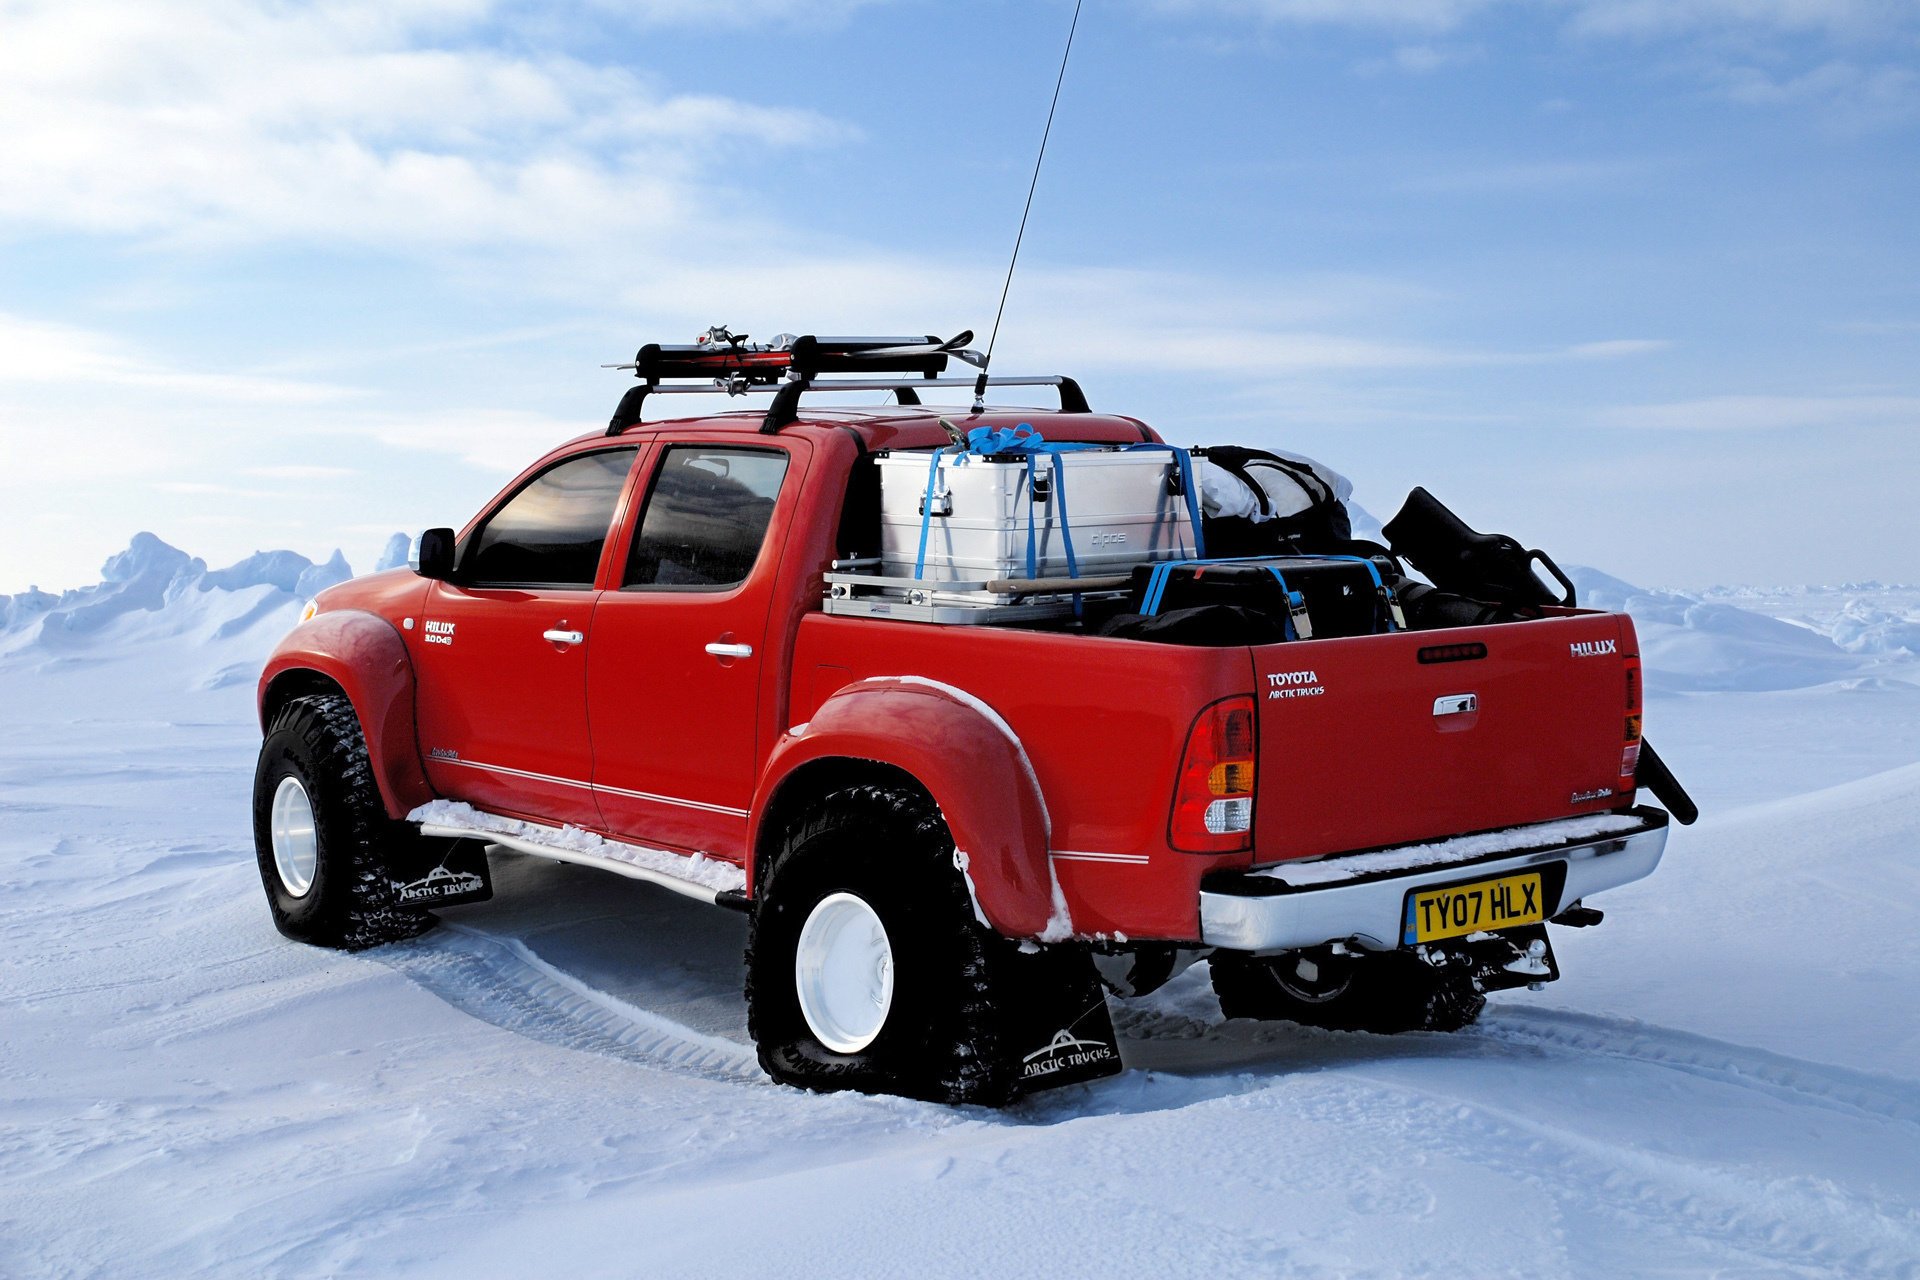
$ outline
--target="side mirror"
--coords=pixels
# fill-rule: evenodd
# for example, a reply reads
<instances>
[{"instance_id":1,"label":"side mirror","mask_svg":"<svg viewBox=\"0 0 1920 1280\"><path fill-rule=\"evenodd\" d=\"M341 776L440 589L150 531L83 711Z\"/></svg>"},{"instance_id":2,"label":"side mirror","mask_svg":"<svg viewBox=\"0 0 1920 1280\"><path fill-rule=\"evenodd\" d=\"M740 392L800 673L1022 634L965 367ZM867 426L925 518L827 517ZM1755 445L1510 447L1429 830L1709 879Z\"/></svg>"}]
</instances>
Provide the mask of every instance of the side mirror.
<instances>
[{"instance_id":1,"label":"side mirror","mask_svg":"<svg viewBox=\"0 0 1920 1280\"><path fill-rule=\"evenodd\" d=\"M421 532L414 541L409 557L409 567L422 577L444 581L451 578L454 570L455 534L451 528L429 528Z\"/></svg>"}]
</instances>

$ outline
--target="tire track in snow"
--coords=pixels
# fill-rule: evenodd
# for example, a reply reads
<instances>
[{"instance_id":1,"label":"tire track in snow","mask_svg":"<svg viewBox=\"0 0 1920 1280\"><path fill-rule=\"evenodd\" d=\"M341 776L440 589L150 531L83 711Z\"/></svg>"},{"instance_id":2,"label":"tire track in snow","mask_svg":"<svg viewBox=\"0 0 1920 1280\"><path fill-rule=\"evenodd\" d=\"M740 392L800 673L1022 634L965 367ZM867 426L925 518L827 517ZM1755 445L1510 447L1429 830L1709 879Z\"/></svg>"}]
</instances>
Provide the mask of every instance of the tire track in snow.
<instances>
[{"instance_id":1,"label":"tire track in snow","mask_svg":"<svg viewBox=\"0 0 1920 1280\"><path fill-rule=\"evenodd\" d=\"M1419 1073L1423 1060L1437 1064L1504 1057L1524 1071L1518 1053L1594 1070L1650 1070L1679 1076L1700 1111L1723 1105L1714 1098L1754 1094L1784 1108L1812 1107L1894 1149L1912 1148L1920 1136L1920 1091L1903 1081L1880 1078L1647 1024L1569 1012L1501 1007L1477 1028L1455 1035L1376 1036L1311 1030L1284 1023L1211 1022L1183 1012L1132 1009L1115 1019L1126 1039L1272 1046L1272 1057L1250 1076L1245 1059L1220 1064L1246 1087L1230 1091L1246 1106L1281 1096L1300 1106L1300 1095L1286 1087L1290 1076L1332 1089L1307 1107L1333 1123L1392 1130L1407 1148L1477 1165L1544 1192L1571 1215L1598 1215L1627 1228L1734 1251L1747 1266L1842 1275L1920 1276L1920 1211L1896 1189L1842 1184L1812 1173L1782 1172L1780 1149L1765 1145L1726 1158L1659 1150L1665 1132L1650 1112L1647 1140L1592 1123L1594 1104L1569 1094L1564 1110L1543 1114L1527 1106L1539 1098L1523 1093L1511 1102L1450 1087L1458 1075ZM1170 1074L1208 1074L1205 1062L1190 1056L1181 1066L1156 1068Z\"/></svg>"},{"instance_id":2,"label":"tire track in snow","mask_svg":"<svg viewBox=\"0 0 1920 1280\"><path fill-rule=\"evenodd\" d=\"M1326 1107L1357 1125L1391 1124L1404 1144L1450 1160L1472 1163L1544 1192L1565 1214L1600 1216L1637 1235L1661 1233L1680 1243L1709 1245L1712 1269L1728 1269L1733 1256L1748 1267L1838 1276L1920 1277L1920 1218L1908 1203L1887 1203L1824 1178L1673 1154L1592 1135L1575 1108L1561 1121L1548 1121L1520 1109L1427 1088L1402 1076L1381 1077L1360 1069L1341 1074L1352 1091L1344 1102L1327 1101ZM1676 1258L1676 1271L1694 1265Z\"/></svg>"},{"instance_id":3,"label":"tire track in snow","mask_svg":"<svg viewBox=\"0 0 1920 1280\"><path fill-rule=\"evenodd\" d=\"M1519 1049L1575 1060L1603 1058L1671 1071L1730 1088L1737 1088L1920 1130L1920 1084L1792 1057L1650 1023L1563 1010L1531 1009L1512 1005L1492 1006L1481 1022L1459 1033L1388 1037L1310 1029L1286 1022L1210 1021L1184 1013L1122 1006L1114 1008L1114 1022L1123 1039L1163 1043L1192 1042L1299 1047L1299 1067L1317 1070L1340 1064L1331 1047L1350 1043L1372 1060L1473 1057ZM1157 1070L1205 1072L1205 1060L1191 1058L1180 1067ZM1222 1061L1220 1070L1245 1071L1244 1063ZM1284 1071L1288 1065L1282 1058L1273 1064ZM1920 1145L1920 1132L1908 1139Z\"/></svg>"},{"instance_id":4,"label":"tire track in snow","mask_svg":"<svg viewBox=\"0 0 1920 1280\"><path fill-rule=\"evenodd\" d=\"M1464 1033L1467 1039L1565 1051L1581 1057L1604 1057L1667 1069L1728 1086L1754 1090L1780 1098L1814 1104L1920 1129L1920 1085L1778 1054L1649 1023L1562 1010L1510 1008L1502 1007L1496 1016ZM1920 1133L1908 1139L1920 1147Z\"/></svg>"},{"instance_id":5,"label":"tire track in snow","mask_svg":"<svg viewBox=\"0 0 1920 1280\"><path fill-rule=\"evenodd\" d=\"M752 1048L703 1033L619 999L546 962L521 941L443 920L437 929L410 944L369 953L458 1010L507 1031L559 1047L603 1054L657 1069L729 1083L767 1083Z\"/></svg>"}]
</instances>

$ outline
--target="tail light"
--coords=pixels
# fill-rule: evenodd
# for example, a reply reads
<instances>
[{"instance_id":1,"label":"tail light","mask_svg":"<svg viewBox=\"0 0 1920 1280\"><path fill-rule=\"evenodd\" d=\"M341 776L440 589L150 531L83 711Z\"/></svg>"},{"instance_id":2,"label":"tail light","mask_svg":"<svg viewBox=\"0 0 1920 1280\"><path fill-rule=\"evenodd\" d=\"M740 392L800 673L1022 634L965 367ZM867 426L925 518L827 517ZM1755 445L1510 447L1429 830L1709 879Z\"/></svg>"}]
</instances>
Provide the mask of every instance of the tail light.
<instances>
[{"instance_id":1,"label":"tail light","mask_svg":"<svg viewBox=\"0 0 1920 1280\"><path fill-rule=\"evenodd\" d=\"M1232 853L1251 849L1256 750L1253 699L1245 695L1216 702L1201 712L1191 730L1182 759L1170 822L1170 842L1175 849L1197 853Z\"/></svg>"},{"instance_id":2,"label":"tail light","mask_svg":"<svg viewBox=\"0 0 1920 1280\"><path fill-rule=\"evenodd\" d=\"M1624 791L1630 794L1634 787L1642 736L1641 662L1638 656L1628 656L1625 660L1625 713L1623 737L1624 742L1620 771Z\"/></svg>"}]
</instances>

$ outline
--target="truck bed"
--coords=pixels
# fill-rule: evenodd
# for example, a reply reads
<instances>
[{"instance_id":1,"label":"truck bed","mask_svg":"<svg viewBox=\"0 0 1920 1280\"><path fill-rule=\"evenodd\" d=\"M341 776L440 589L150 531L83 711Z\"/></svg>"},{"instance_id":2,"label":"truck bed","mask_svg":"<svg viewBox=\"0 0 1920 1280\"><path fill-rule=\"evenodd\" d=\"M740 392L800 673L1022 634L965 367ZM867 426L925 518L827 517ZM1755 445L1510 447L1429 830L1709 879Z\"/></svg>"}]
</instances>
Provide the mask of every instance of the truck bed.
<instances>
[{"instance_id":1,"label":"truck bed","mask_svg":"<svg viewBox=\"0 0 1920 1280\"><path fill-rule=\"evenodd\" d=\"M789 722L804 722L835 690L864 678L910 675L952 686L988 704L1009 724L1033 765L1051 817L1054 863L1081 931L1098 931L1102 920L1154 923L1152 937L1197 937L1196 894L1204 875L1606 811L1633 803L1618 790L1632 628L1622 616L1570 609L1543 620L1482 627L1224 648L1175 646L1062 632L934 625L815 614L803 618L796 643ZM1253 851L1203 856L1170 849L1167 824L1175 777L1194 717L1220 699L1251 695L1257 702L1258 759ZM1436 714L1436 703L1472 694L1473 710Z\"/></svg>"}]
</instances>

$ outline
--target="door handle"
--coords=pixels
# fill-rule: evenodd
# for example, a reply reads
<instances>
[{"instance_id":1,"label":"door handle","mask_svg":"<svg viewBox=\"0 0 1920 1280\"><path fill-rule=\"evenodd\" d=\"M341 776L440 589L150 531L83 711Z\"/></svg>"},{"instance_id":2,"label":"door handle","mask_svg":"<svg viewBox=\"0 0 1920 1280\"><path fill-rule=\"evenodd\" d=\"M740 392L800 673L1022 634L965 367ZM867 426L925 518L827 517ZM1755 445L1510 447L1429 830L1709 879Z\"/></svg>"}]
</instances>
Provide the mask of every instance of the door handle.
<instances>
[{"instance_id":1,"label":"door handle","mask_svg":"<svg viewBox=\"0 0 1920 1280\"><path fill-rule=\"evenodd\" d=\"M578 645L584 642L584 633L576 630L548 629L541 634L543 639L556 644L567 645Z\"/></svg>"},{"instance_id":2,"label":"door handle","mask_svg":"<svg viewBox=\"0 0 1920 1280\"><path fill-rule=\"evenodd\" d=\"M754 654L752 645L735 643L712 642L705 645L705 652L716 657L731 658L749 658Z\"/></svg>"}]
</instances>

